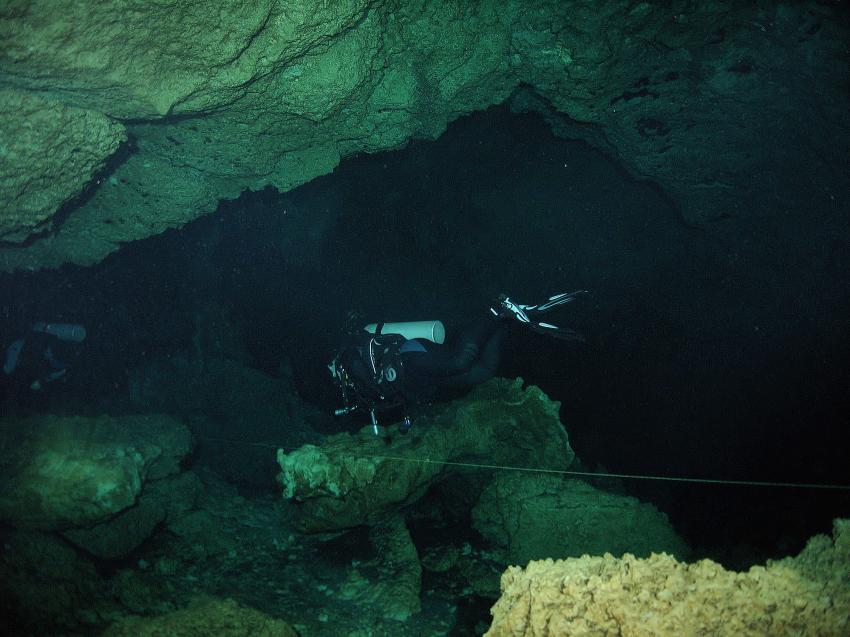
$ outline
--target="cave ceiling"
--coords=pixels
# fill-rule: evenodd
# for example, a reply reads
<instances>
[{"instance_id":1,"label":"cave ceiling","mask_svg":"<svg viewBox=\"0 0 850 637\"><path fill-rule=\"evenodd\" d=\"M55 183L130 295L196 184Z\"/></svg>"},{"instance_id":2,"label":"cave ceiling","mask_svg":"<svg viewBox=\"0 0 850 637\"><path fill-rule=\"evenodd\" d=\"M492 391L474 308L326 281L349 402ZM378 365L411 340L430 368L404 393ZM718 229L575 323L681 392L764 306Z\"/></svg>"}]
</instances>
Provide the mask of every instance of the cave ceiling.
<instances>
[{"instance_id":1,"label":"cave ceiling","mask_svg":"<svg viewBox=\"0 0 850 637\"><path fill-rule=\"evenodd\" d=\"M0 270L55 268L65 263L93 265L125 244L177 227L215 210L219 201L271 186L284 192L332 171L344 157L400 148L413 139L437 138L457 117L498 104L541 113L560 137L582 139L612 156L633 176L657 183L691 224L702 224L780 205L790 194L780 166L818 162L839 172L846 163L850 124L847 108L847 28L833 8L823 3L637 2L620 0L433 2L426 0L257 1L163 0L31 0L5 2L0 10L0 262ZM824 189L836 177L823 170Z\"/></svg>"}]
</instances>

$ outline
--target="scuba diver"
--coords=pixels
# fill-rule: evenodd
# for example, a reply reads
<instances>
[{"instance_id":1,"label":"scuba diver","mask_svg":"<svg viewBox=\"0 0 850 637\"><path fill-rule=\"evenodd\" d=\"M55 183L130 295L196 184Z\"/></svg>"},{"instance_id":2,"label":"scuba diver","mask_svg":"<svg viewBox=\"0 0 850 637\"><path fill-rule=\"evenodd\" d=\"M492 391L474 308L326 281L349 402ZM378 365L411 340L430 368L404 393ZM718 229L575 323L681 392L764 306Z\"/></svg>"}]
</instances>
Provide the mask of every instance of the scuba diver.
<instances>
[{"instance_id":1,"label":"scuba diver","mask_svg":"<svg viewBox=\"0 0 850 637\"><path fill-rule=\"evenodd\" d=\"M33 391L39 391L45 386L66 376L68 369L68 357L75 353L76 346L86 338L86 329L81 325L73 324L37 322L28 333L12 342L6 350L2 368L3 374L13 388L12 395L16 395L19 389L24 385Z\"/></svg>"},{"instance_id":2,"label":"scuba diver","mask_svg":"<svg viewBox=\"0 0 850 637\"><path fill-rule=\"evenodd\" d=\"M575 331L538 320L538 315L570 302L587 291L579 291L553 295L543 304L529 305L516 303L504 294L499 297L496 306L490 308L490 316L461 331L450 345L445 344L445 329L441 321L425 321L401 323L373 323L352 334L328 367L341 392L344 406L336 411L337 416L361 410L369 413L374 433L378 434L377 412L406 406L430 398L440 387L469 387L484 382L494 375L499 363L501 345L511 319L537 332L565 340L584 341ZM405 411L400 430L404 434L411 428L412 421Z\"/></svg>"}]
</instances>

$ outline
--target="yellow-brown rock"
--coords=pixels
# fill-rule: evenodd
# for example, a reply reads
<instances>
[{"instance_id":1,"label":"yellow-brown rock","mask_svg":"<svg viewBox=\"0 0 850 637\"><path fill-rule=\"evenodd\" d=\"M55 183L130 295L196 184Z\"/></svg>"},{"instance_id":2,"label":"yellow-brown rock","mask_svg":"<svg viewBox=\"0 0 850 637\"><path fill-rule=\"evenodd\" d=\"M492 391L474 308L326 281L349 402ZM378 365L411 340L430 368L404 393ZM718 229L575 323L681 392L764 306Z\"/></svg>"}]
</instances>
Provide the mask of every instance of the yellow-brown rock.
<instances>
[{"instance_id":1,"label":"yellow-brown rock","mask_svg":"<svg viewBox=\"0 0 850 637\"><path fill-rule=\"evenodd\" d=\"M200 598L187 608L156 617L131 617L115 623L103 633L103 637L296 637L298 633L282 620L273 618L254 609L242 606L230 599Z\"/></svg>"},{"instance_id":2,"label":"yellow-brown rock","mask_svg":"<svg viewBox=\"0 0 850 637\"><path fill-rule=\"evenodd\" d=\"M709 559L686 565L663 553L640 560L628 554L618 559L611 555L531 562L526 569L511 567L502 575L502 596L492 609L494 620L487 637L619 635L633 637L649 637L705 635L715 637L778 637L784 635L844 636L850 633L850 520L836 520L832 539L820 535L812 539L798 557L781 560L740 573L729 571Z\"/></svg>"}]
</instances>

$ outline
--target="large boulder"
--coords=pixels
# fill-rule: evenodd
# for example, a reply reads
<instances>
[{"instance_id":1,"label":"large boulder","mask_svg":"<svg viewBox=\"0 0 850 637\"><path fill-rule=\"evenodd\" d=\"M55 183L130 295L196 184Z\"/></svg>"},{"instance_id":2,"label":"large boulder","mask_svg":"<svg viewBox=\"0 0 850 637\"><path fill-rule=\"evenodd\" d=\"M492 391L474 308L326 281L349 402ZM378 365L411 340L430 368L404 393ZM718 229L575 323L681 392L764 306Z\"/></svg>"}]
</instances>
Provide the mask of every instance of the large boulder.
<instances>
[{"instance_id":1,"label":"large boulder","mask_svg":"<svg viewBox=\"0 0 850 637\"><path fill-rule=\"evenodd\" d=\"M55 534L29 531L16 531L4 536L0 558L0 610L2 614L4 631L8 635L43 635L74 634L68 629L87 624L99 624L122 614L110 583L99 575L94 565Z\"/></svg>"},{"instance_id":2,"label":"large boulder","mask_svg":"<svg viewBox=\"0 0 850 637\"><path fill-rule=\"evenodd\" d=\"M146 482L161 479L179 473L181 462L191 449L191 436L186 426L171 417L159 415L81 417L45 415L22 418L4 418L0 423L0 446L4 451L0 460L0 519L22 529L59 530L97 525L135 504Z\"/></svg>"},{"instance_id":3,"label":"large boulder","mask_svg":"<svg viewBox=\"0 0 850 637\"><path fill-rule=\"evenodd\" d=\"M388 439L374 435L368 426L356 435L342 434L329 437L321 446L306 445L289 453L279 450L280 477L285 497L301 501L299 524L303 530L313 532L339 530L363 524L376 524L390 514L422 497L431 485L454 476L488 472L497 466L532 467L538 469L565 470L575 457L559 419L559 403L551 400L536 386L522 387L522 380L493 379L473 390L468 397L435 408L432 415L421 418L409 434Z\"/></svg>"},{"instance_id":4,"label":"large boulder","mask_svg":"<svg viewBox=\"0 0 850 637\"><path fill-rule=\"evenodd\" d=\"M174 476L149 482L144 487L135 504L102 523L92 526L65 530L62 534L67 540L101 559L115 559L125 556L139 546L148 538L152 536L159 525L178 520L185 513L194 507L203 488L199 479L193 472L187 471Z\"/></svg>"},{"instance_id":5,"label":"large boulder","mask_svg":"<svg viewBox=\"0 0 850 637\"><path fill-rule=\"evenodd\" d=\"M502 596L492 609L493 621L487 637L626 634L641 637L701 635L762 637L783 635L842 636L850 633L850 520L835 521L833 537L815 536L799 556L769 563L742 573L730 571L707 559L690 565L661 553L642 560L628 554L619 559L611 555L531 562L526 568L510 567L502 577Z\"/></svg>"},{"instance_id":6,"label":"large boulder","mask_svg":"<svg viewBox=\"0 0 850 637\"><path fill-rule=\"evenodd\" d=\"M683 559L690 554L689 548L671 526L666 516L650 504L641 502L634 498L597 489L583 481L543 474L504 474L496 477L484 491L472 512L474 527L501 552L500 559L505 564L524 565L533 560L593 555L630 553L640 557L647 557L652 553L666 552Z\"/></svg>"}]
</instances>

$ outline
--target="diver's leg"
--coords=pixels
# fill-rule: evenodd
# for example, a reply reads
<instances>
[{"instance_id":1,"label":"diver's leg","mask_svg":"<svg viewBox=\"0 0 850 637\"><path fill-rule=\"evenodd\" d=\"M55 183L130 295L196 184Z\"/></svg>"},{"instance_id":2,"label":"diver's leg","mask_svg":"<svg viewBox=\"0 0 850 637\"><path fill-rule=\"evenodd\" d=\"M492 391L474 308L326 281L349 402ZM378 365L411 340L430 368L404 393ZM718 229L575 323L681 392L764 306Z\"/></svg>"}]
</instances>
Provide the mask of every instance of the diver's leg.
<instances>
[{"instance_id":1,"label":"diver's leg","mask_svg":"<svg viewBox=\"0 0 850 637\"><path fill-rule=\"evenodd\" d=\"M425 344L429 347L428 352L415 352L405 355L405 365L415 373L429 377L442 379L467 374L475 367L482 364L495 368L498 364L499 348L506 329L505 323L496 319L485 319L474 323L464 329L451 345L439 348Z\"/></svg>"},{"instance_id":2,"label":"diver's leg","mask_svg":"<svg viewBox=\"0 0 850 637\"><path fill-rule=\"evenodd\" d=\"M485 382L494 376L500 363L502 342L507 333L507 328L500 324L498 329L492 332L481 350L480 354L468 370L463 373L443 379L441 384L452 386L472 386Z\"/></svg>"}]
</instances>

